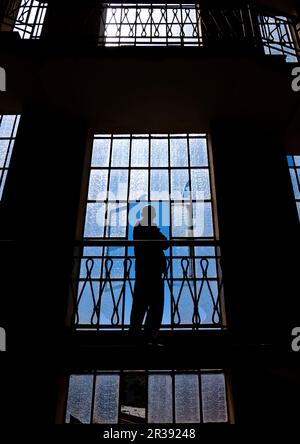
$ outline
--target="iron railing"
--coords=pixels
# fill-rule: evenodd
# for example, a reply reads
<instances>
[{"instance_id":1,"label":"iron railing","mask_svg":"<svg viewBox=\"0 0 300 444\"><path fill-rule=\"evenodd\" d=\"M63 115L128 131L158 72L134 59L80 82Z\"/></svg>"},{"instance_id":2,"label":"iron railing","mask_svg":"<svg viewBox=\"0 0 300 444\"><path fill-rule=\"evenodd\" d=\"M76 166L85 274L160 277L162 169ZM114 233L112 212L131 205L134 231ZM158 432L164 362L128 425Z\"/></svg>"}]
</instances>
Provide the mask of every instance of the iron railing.
<instances>
[{"instance_id":1,"label":"iron railing","mask_svg":"<svg viewBox=\"0 0 300 444\"><path fill-rule=\"evenodd\" d=\"M20 37L23 39L39 39L41 35L44 21L48 5L48 2L33 0L22 0L18 1L14 0L9 0L4 15L2 26L4 30L11 30L19 33Z\"/></svg>"},{"instance_id":2,"label":"iron railing","mask_svg":"<svg viewBox=\"0 0 300 444\"><path fill-rule=\"evenodd\" d=\"M103 3L96 0L90 3L90 12L85 11L81 30L74 29L74 33L85 33L84 40L88 43L88 36L92 30L98 29L98 46L196 46L207 47L214 45L229 49L233 46L256 48L267 54L285 56L287 61L296 62L300 55L300 26L298 17L248 4L233 6L215 7L198 3L180 3L176 4L158 3ZM48 2L32 0L24 0L20 2L12 0L8 2L3 21L4 29L10 29L19 32L21 38L34 39L40 38L45 17L48 6ZM73 27L67 26L68 32ZM95 43L95 35L91 38ZM56 9L61 6L56 4ZM72 12L69 19L72 20Z\"/></svg>"},{"instance_id":3,"label":"iron railing","mask_svg":"<svg viewBox=\"0 0 300 444\"><path fill-rule=\"evenodd\" d=\"M71 292L72 296L71 323L76 329L91 330L127 330L129 326L135 279L135 269L134 246L137 241L125 241L110 240L106 241L84 241L77 246L72 277ZM167 272L164 278L165 299L164 314L161 328L168 330L222 329L226 327L223 291L223 279L219 244L214 241L204 241L174 240L169 242L169 248L166 253L167 259Z\"/></svg>"}]
</instances>

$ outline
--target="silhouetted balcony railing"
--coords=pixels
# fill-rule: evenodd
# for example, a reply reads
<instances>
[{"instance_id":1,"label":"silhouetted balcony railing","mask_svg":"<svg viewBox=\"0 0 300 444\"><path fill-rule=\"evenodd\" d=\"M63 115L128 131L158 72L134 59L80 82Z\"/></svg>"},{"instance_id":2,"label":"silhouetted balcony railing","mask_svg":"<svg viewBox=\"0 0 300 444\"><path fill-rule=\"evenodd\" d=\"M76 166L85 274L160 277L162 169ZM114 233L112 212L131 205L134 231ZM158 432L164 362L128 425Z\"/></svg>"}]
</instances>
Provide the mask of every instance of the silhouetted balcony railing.
<instances>
[{"instance_id":1,"label":"silhouetted balcony railing","mask_svg":"<svg viewBox=\"0 0 300 444\"><path fill-rule=\"evenodd\" d=\"M134 241L109 241L85 241L77 246L72 279L72 325L79 329L102 330L125 330L129 328L135 280L135 272ZM170 330L185 329L191 330L204 329L221 329L225 327L225 318L223 294L223 280L220 259L220 252L218 243L214 241L169 241L169 248L166 252L167 262L167 272L164 278L164 312L162 324L162 329Z\"/></svg>"},{"instance_id":2,"label":"silhouetted balcony railing","mask_svg":"<svg viewBox=\"0 0 300 444\"><path fill-rule=\"evenodd\" d=\"M4 16L2 29L17 31L23 39L37 39L41 37L43 25L48 9L55 4L55 14L51 14L51 19L47 26L47 32L51 30L51 35L56 36L56 25L54 21L60 12L60 8L64 8L64 12L69 25L59 31L59 35L67 34L74 35L74 46L80 41L80 35L87 44L90 38L95 45L97 40L99 46L184 46L213 47L230 48L234 47L256 49L271 55L280 55L285 56L287 61L297 62L300 55L299 20L297 16L284 14L279 11L266 9L251 5L215 7L199 3L165 4L154 3L150 5L143 3L101 3L96 0L83 8L82 25L79 30L78 13L78 4L72 29L72 6L67 6L62 2L46 2L34 0L21 0L20 5L15 1L9 1Z\"/></svg>"},{"instance_id":3,"label":"silhouetted balcony railing","mask_svg":"<svg viewBox=\"0 0 300 444\"><path fill-rule=\"evenodd\" d=\"M22 39L39 39L41 35L44 22L48 6L48 2L33 0L24 0L18 1L14 0L10 0L7 4L2 24L2 29L5 31L11 30L18 33Z\"/></svg>"}]
</instances>

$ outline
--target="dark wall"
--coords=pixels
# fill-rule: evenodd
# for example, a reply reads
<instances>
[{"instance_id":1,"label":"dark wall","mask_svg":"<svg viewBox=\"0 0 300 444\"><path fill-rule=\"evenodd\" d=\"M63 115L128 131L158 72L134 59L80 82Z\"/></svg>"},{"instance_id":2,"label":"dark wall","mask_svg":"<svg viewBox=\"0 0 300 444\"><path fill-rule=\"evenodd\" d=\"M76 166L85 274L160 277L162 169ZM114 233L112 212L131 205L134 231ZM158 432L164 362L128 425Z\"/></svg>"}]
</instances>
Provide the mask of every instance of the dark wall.
<instances>
[{"instance_id":1,"label":"dark wall","mask_svg":"<svg viewBox=\"0 0 300 444\"><path fill-rule=\"evenodd\" d=\"M250 341L269 342L286 341L291 330L299 322L298 313L299 307L297 271L299 267L299 222L285 154L281 141L281 135L257 128L249 122L237 125L231 121L212 124L212 142L214 157L220 227L220 236L224 246L224 272L226 299L229 322L229 328L236 332L242 332Z\"/></svg>"},{"instance_id":2,"label":"dark wall","mask_svg":"<svg viewBox=\"0 0 300 444\"><path fill-rule=\"evenodd\" d=\"M75 237L86 137L86 125L37 104L29 104L24 108L0 211L1 229L1 239L13 240L1 244L0 272L1 276L0 325L6 327L7 335L7 348L12 355L11 382L7 411L12 408L14 400L19 396L26 400L26 406L22 411L20 421L32 421L32 413L34 412L36 424L54 420L55 410L54 402L57 396L55 388L56 373L60 369L62 338L73 258L73 242Z\"/></svg>"}]
</instances>

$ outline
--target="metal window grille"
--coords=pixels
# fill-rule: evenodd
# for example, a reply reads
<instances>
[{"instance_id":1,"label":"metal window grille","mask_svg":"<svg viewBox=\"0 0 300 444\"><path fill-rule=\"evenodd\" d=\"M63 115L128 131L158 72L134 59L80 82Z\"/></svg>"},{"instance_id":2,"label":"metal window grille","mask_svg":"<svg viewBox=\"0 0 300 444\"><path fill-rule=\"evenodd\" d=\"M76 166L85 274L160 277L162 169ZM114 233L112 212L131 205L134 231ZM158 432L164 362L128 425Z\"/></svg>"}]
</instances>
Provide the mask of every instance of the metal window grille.
<instances>
[{"instance_id":1,"label":"metal window grille","mask_svg":"<svg viewBox=\"0 0 300 444\"><path fill-rule=\"evenodd\" d=\"M201 45L200 11L195 4L137 3L138 4L122 3L118 4L110 3L102 10L99 43L108 46L120 46L124 45L145 46L150 46L154 45L163 46L175 45L196 46Z\"/></svg>"},{"instance_id":2,"label":"metal window grille","mask_svg":"<svg viewBox=\"0 0 300 444\"><path fill-rule=\"evenodd\" d=\"M285 56L287 62L298 62L297 52L296 50L295 41L299 41L298 34L295 27L293 26L293 22L290 18L282 16L273 16L259 15L258 17L260 30L265 54L270 55L281 55Z\"/></svg>"},{"instance_id":3,"label":"metal window grille","mask_svg":"<svg viewBox=\"0 0 300 444\"><path fill-rule=\"evenodd\" d=\"M49 3L45 3L34 0L22 0L16 12L15 8L13 8L8 12L8 16L16 16L14 25L13 30L19 32L21 39L38 39L40 38L47 9Z\"/></svg>"}]
</instances>

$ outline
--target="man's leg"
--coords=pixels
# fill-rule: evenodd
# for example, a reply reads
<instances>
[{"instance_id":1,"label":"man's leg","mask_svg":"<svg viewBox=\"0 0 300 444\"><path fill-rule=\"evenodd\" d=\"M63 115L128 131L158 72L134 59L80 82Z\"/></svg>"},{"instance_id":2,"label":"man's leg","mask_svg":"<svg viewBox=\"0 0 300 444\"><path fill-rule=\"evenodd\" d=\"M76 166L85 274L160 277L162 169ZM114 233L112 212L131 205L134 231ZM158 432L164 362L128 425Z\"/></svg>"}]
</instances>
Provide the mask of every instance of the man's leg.
<instances>
[{"instance_id":1,"label":"man's leg","mask_svg":"<svg viewBox=\"0 0 300 444\"><path fill-rule=\"evenodd\" d=\"M141 331L141 329L143 321L147 308L147 302L145 296L142 291L142 288L140 284L136 282L135 285L133 297L133 301L132 306L130 318L130 326L129 331L132 333L137 333Z\"/></svg>"},{"instance_id":2,"label":"man's leg","mask_svg":"<svg viewBox=\"0 0 300 444\"><path fill-rule=\"evenodd\" d=\"M155 284L156 285L152 285L150 290L152 293L149 297L149 307L145 323L145 336L149 339L155 339L157 335L160 328L163 316L164 302L164 282L162 278L159 278Z\"/></svg>"}]
</instances>

